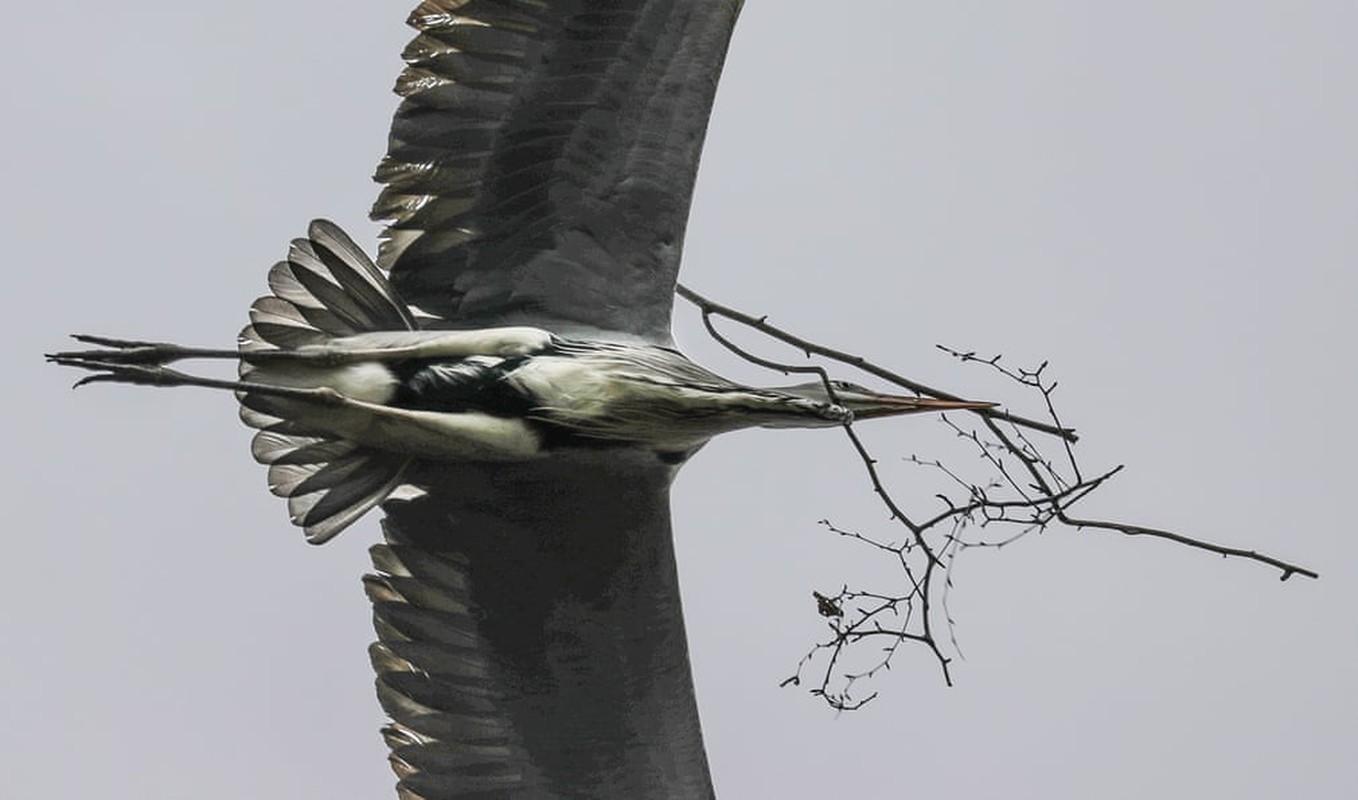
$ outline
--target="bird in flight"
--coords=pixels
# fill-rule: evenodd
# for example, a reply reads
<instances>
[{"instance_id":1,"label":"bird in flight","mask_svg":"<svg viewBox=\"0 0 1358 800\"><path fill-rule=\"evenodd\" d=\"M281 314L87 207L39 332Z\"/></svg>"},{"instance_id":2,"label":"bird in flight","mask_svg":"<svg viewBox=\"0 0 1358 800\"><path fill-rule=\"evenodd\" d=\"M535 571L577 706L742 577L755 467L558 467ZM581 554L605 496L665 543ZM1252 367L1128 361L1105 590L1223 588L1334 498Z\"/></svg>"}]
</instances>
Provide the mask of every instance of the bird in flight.
<instances>
[{"instance_id":1,"label":"bird in flight","mask_svg":"<svg viewBox=\"0 0 1358 800\"><path fill-rule=\"evenodd\" d=\"M371 214L387 225L375 262L333 223L317 219L267 276L271 293L255 301L236 349L218 350L81 335L87 349L50 354L50 361L91 371L82 381L234 390L270 484L310 542L325 542L381 504L386 542L371 548L376 573L365 578L379 639L370 649L380 702L393 721L384 729L402 798L502 797L696 798L713 795L690 676L669 522L668 489L679 467L713 436L746 427L823 427L910 413L991 407L989 403L884 394L839 380L765 389L729 381L687 359L671 341L670 318L684 228L712 96L740 3L736 0L424 0L407 21L419 33L406 49L388 151L375 176L384 186ZM238 363L237 379L202 377L171 366L188 359L226 359Z\"/></svg>"},{"instance_id":2,"label":"bird in flight","mask_svg":"<svg viewBox=\"0 0 1358 800\"><path fill-rule=\"evenodd\" d=\"M572 340L536 327L510 326L468 330L420 330L407 304L357 245L334 224L318 219L268 275L273 294L255 300L235 351L84 335L74 337L99 349L49 354L52 362L93 371L76 385L103 382L230 389L239 395L242 420L256 430L252 454L269 467L270 488L288 498L292 519L315 544L327 541L402 486L413 461L525 462L575 450L644 449L662 463L678 466L717 433L749 427L825 427L865 418L931 411L990 407L985 403L882 394L844 381L821 381L775 389L745 387L700 367L667 343L629 341L630 336ZM238 360L240 380L207 379L172 369L166 364L193 358ZM412 485L398 496L408 498L421 491Z\"/></svg>"}]
</instances>

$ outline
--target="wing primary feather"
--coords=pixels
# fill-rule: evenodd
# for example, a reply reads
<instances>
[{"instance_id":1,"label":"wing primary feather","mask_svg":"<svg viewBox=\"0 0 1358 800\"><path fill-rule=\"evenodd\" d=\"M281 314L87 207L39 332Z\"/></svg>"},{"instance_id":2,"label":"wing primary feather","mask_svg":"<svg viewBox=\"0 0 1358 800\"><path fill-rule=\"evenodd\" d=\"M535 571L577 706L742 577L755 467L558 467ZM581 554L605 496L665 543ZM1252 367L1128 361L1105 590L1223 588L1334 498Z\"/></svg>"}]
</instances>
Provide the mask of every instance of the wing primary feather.
<instances>
[{"instance_id":1,"label":"wing primary feather","mask_svg":"<svg viewBox=\"0 0 1358 800\"><path fill-rule=\"evenodd\" d=\"M672 294L702 139L729 38L741 5L737 0L619 3L560 3L535 0L425 0L411 13L407 24L419 31L402 52L407 65L394 86L402 101L392 121L388 148L375 177L384 184L370 215L385 224L377 259L409 303L466 328L527 323L574 333L607 332L658 343L668 342Z\"/></svg>"},{"instance_id":2,"label":"wing primary feather","mask_svg":"<svg viewBox=\"0 0 1358 800\"><path fill-rule=\"evenodd\" d=\"M374 606L374 623L380 639L370 647L380 705L394 721L383 729L402 797L493 797L550 795L532 765L495 688L495 668L482 646L470 605L464 558L456 554L435 553L392 541L370 548L376 573L365 576L365 588Z\"/></svg>"}]
</instances>

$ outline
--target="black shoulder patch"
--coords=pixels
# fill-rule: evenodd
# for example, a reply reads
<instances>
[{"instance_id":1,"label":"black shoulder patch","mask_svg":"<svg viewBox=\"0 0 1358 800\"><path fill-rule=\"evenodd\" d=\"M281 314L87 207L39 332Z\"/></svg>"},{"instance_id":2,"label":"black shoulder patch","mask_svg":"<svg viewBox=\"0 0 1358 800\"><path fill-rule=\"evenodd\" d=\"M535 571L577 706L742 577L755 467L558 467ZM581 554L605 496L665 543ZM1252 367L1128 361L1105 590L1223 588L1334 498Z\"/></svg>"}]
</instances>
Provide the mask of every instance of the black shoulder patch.
<instances>
[{"instance_id":1,"label":"black shoulder patch","mask_svg":"<svg viewBox=\"0 0 1358 800\"><path fill-rule=\"evenodd\" d=\"M392 405L405 409L455 413L475 411L503 417L523 417L533 406L532 400L514 388L504 377L522 363L523 358L501 359L478 357L465 359L404 361L391 365L399 380L399 388Z\"/></svg>"}]
</instances>

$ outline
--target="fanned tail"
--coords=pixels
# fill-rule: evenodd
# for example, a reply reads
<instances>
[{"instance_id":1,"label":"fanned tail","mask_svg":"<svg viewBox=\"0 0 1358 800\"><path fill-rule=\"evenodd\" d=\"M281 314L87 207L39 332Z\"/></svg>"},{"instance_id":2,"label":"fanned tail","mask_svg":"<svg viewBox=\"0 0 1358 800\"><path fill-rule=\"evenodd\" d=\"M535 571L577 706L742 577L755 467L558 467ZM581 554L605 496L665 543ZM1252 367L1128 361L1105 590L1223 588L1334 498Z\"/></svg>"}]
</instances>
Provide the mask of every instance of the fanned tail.
<instances>
[{"instance_id":1,"label":"fanned tail","mask_svg":"<svg viewBox=\"0 0 1358 800\"><path fill-rule=\"evenodd\" d=\"M256 300L250 310L251 323L240 333L239 344L243 352L271 349L290 349L322 343L335 338L376 331L416 330L412 316L382 272L344 232L327 220L314 220L309 227L308 238L293 240L287 260L277 263L269 272L268 281L272 294ZM254 367L242 362L243 379Z\"/></svg>"},{"instance_id":2,"label":"fanned tail","mask_svg":"<svg viewBox=\"0 0 1358 800\"><path fill-rule=\"evenodd\" d=\"M381 271L347 235L330 221L314 220L309 227L307 238L293 240L287 259L271 268L267 281L273 294L256 299L250 310L250 321L237 340L242 353L294 349L360 333L417 329L412 316ZM318 544L329 540L399 488L410 458L358 445L312 429L287 415L288 403L273 397L247 392L239 394L242 422L257 430L251 451L258 462L268 465L269 491L287 498L292 523L302 527L309 542ZM244 360L240 361L240 378L247 382L260 367Z\"/></svg>"},{"instance_id":3,"label":"fanned tail","mask_svg":"<svg viewBox=\"0 0 1358 800\"><path fill-rule=\"evenodd\" d=\"M327 437L285 433L270 429L269 416L245 409L242 418L257 420L261 429L253 439L252 452L258 462L269 465L268 481L270 492L287 499L291 521L302 528L309 543L320 544L329 540L372 508L385 500L400 486L410 459Z\"/></svg>"}]
</instances>

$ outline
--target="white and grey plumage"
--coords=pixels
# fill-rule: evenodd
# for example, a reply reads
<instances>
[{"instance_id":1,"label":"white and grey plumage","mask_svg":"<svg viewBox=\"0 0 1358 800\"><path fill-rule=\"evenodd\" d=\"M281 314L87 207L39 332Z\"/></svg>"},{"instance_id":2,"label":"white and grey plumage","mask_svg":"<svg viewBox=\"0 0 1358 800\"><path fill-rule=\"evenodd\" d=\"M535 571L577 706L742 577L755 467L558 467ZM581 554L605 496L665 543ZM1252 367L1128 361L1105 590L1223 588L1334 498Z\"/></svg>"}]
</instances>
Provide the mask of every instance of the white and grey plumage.
<instances>
[{"instance_id":1,"label":"white and grey plumage","mask_svg":"<svg viewBox=\"0 0 1358 800\"><path fill-rule=\"evenodd\" d=\"M419 34L407 48L389 151L376 176L385 186L372 213L389 224L376 266L337 227L318 221L270 274L271 295L257 301L241 338L239 383L193 378L165 366L184 357L231 357L236 353L86 337L110 349L57 354L55 361L98 371L95 380L235 388L271 484L312 541L325 541L385 500L387 543L372 548L377 574L366 578L380 640L371 650L401 797L704 797L712 794L690 678L669 526L668 489L678 464L712 435L750 425L836 425L851 417L979 405L883 396L847 384L830 392L818 383L772 391L740 386L696 366L672 349L669 321L685 220L712 96L739 1L533 2L529 0L427 0L410 17Z\"/></svg>"}]
</instances>

